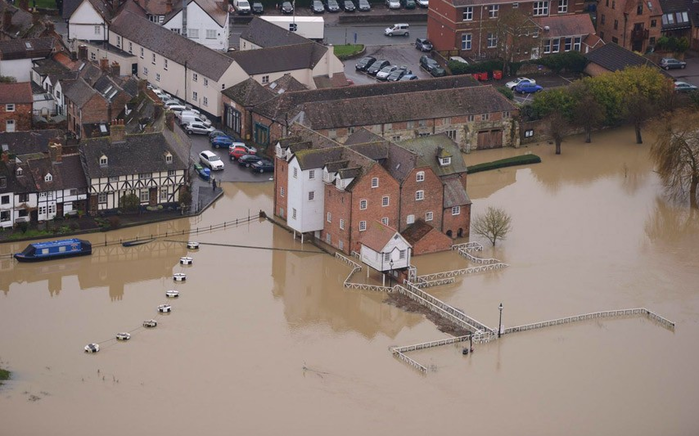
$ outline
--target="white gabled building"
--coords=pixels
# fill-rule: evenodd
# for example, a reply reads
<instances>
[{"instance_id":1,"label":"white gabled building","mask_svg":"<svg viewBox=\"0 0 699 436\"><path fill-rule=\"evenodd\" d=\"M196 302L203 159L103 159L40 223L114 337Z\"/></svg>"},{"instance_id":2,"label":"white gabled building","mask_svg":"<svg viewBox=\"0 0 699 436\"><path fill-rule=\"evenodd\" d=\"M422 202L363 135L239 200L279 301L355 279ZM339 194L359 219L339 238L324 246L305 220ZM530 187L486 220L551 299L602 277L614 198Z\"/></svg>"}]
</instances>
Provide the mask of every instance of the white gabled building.
<instances>
[{"instance_id":1,"label":"white gabled building","mask_svg":"<svg viewBox=\"0 0 699 436\"><path fill-rule=\"evenodd\" d=\"M229 47L229 13L227 8L223 10L223 6L227 6L228 2L223 3L212 0L188 0L187 4L186 13L187 30L186 33L187 38L214 50L227 51ZM184 14L181 7L165 17L164 27L176 33L181 33L183 26L183 18ZM175 0L173 0L175 4L182 3Z\"/></svg>"},{"instance_id":2,"label":"white gabled building","mask_svg":"<svg viewBox=\"0 0 699 436\"><path fill-rule=\"evenodd\" d=\"M63 17L68 22L68 40L107 41L109 30L109 23L111 16L110 5L101 0L64 0Z\"/></svg>"},{"instance_id":3,"label":"white gabled building","mask_svg":"<svg viewBox=\"0 0 699 436\"><path fill-rule=\"evenodd\" d=\"M370 267L380 272L385 272L408 268L410 265L412 246L394 229L385 225L378 221L368 223L366 232L361 241L360 254L361 260Z\"/></svg>"}]
</instances>

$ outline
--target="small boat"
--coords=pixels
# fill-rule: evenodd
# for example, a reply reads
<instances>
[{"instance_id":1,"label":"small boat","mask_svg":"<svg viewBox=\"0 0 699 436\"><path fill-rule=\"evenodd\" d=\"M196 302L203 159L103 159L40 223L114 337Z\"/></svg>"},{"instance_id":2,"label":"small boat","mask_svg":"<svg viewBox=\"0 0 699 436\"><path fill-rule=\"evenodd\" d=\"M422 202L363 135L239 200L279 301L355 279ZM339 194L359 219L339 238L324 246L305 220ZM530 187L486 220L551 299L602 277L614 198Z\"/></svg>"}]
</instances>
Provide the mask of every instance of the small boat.
<instances>
[{"instance_id":1,"label":"small boat","mask_svg":"<svg viewBox=\"0 0 699 436\"><path fill-rule=\"evenodd\" d=\"M170 313L172 309L172 307L168 304L162 304L157 307L158 312L165 313Z\"/></svg>"},{"instance_id":2,"label":"small boat","mask_svg":"<svg viewBox=\"0 0 699 436\"><path fill-rule=\"evenodd\" d=\"M54 241L29 244L22 252L13 255L20 262L28 262L43 261L69 257L91 255L92 251L92 247L89 241L78 239L66 239Z\"/></svg>"},{"instance_id":3,"label":"small boat","mask_svg":"<svg viewBox=\"0 0 699 436\"><path fill-rule=\"evenodd\" d=\"M166 297L171 298L175 298L179 297L179 291L175 290L170 290L166 291Z\"/></svg>"},{"instance_id":4,"label":"small boat","mask_svg":"<svg viewBox=\"0 0 699 436\"><path fill-rule=\"evenodd\" d=\"M181 257L180 260L180 264L185 265L189 265L193 264L193 258L191 257Z\"/></svg>"},{"instance_id":5,"label":"small boat","mask_svg":"<svg viewBox=\"0 0 699 436\"><path fill-rule=\"evenodd\" d=\"M176 281L186 281L186 274L182 273L175 273L173 276L173 280Z\"/></svg>"},{"instance_id":6,"label":"small boat","mask_svg":"<svg viewBox=\"0 0 699 436\"><path fill-rule=\"evenodd\" d=\"M95 343L90 343L84 347L85 352L88 353L95 353L99 352L100 348L99 344Z\"/></svg>"},{"instance_id":7,"label":"small boat","mask_svg":"<svg viewBox=\"0 0 699 436\"><path fill-rule=\"evenodd\" d=\"M147 328L155 328L157 325L157 321L153 319L151 319L143 322L143 326Z\"/></svg>"},{"instance_id":8,"label":"small boat","mask_svg":"<svg viewBox=\"0 0 699 436\"><path fill-rule=\"evenodd\" d=\"M131 339L131 334L127 332L121 332L116 334L116 339L120 341L126 341Z\"/></svg>"},{"instance_id":9,"label":"small boat","mask_svg":"<svg viewBox=\"0 0 699 436\"><path fill-rule=\"evenodd\" d=\"M187 244L187 248L191 250L194 250L199 249L199 242L193 241L189 241Z\"/></svg>"},{"instance_id":10,"label":"small boat","mask_svg":"<svg viewBox=\"0 0 699 436\"><path fill-rule=\"evenodd\" d=\"M150 239L138 240L126 241L122 243L123 248L124 247L129 247L136 246L144 244L151 242L155 240L155 238L148 238Z\"/></svg>"}]
</instances>

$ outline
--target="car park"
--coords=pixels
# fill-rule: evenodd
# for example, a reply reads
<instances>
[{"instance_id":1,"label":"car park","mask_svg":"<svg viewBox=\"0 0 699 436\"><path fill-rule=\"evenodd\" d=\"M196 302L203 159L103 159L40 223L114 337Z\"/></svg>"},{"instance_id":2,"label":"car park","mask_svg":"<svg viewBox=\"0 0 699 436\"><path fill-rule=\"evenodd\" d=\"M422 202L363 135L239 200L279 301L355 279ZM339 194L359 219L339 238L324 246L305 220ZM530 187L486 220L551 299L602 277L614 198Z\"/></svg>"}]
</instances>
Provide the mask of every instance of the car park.
<instances>
[{"instance_id":1,"label":"car park","mask_svg":"<svg viewBox=\"0 0 699 436\"><path fill-rule=\"evenodd\" d=\"M284 1L282 4L281 9L282 14L286 14L288 15L293 14L294 10L292 3L288 1Z\"/></svg>"},{"instance_id":2,"label":"car park","mask_svg":"<svg viewBox=\"0 0 699 436\"><path fill-rule=\"evenodd\" d=\"M404 36L409 37L409 24L405 23L399 23L385 29L384 34L387 36Z\"/></svg>"},{"instance_id":3,"label":"car park","mask_svg":"<svg viewBox=\"0 0 699 436\"><path fill-rule=\"evenodd\" d=\"M391 72L387 78L387 81L392 82L399 81L404 75L408 74L412 74L412 71L408 70L407 67L401 67Z\"/></svg>"},{"instance_id":4,"label":"car park","mask_svg":"<svg viewBox=\"0 0 699 436\"><path fill-rule=\"evenodd\" d=\"M207 135L215 129L200 122L189 122L183 126L183 127L187 134L191 135L192 134L196 134Z\"/></svg>"},{"instance_id":5,"label":"car park","mask_svg":"<svg viewBox=\"0 0 699 436\"><path fill-rule=\"evenodd\" d=\"M398 80L401 81L405 81L416 80L419 78L414 74L405 74Z\"/></svg>"},{"instance_id":6,"label":"car park","mask_svg":"<svg viewBox=\"0 0 699 436\"><path fill-rule=\"evenodd\" d=\"M312 4L311 5L311 11L315 14L323 14L325 11L325 7L321 0L313 0Z\"/></svg>"},{"instance_id":7,"label":"car park","mask_svg":"<svg viewBox=\"0 0 699 436\"><path fill-rule=\"evenodd\" d=\"M529 94L539 92L543 90L543 87L534 83L526 81L523 81L514 87L514 92L521 94Z\"/></svg>"},{"instance_id":8,"label":"car park","mask_svg":"<svg viewBox=\"0 0 699 436\"><path fill-rule=\"evenodd\" d=\"M274 171L274 167L273 162L267 159L263 159L259 161L254 163L250 166L250 170L254 172L264 173L267 172L272 172Z\"/></svg>"},{"instance_id":9,"label":"car park","mask_svg":"<svg viewBox=\"0 0 699 436\"><path fill-rule=\"evenodd\" d=\"M698 87L689 83L681 81L676 81L674 84L674 88L675 92L682 93L687 93L695 91L697 91Z\"/></svg>"},{"instance_id":10,"label":"car park","mask_svg":"<svg viewBox=\"0 0 699 436\"><path fill-rule=\"evenodd\" d=\"M375 75L377 80L386 81L389 75L399 67L394 65L390 65L385 67Z\"/></svg>"},{"instance_id":11,"label":"car park","mask_svg":"<svg viewBox=\"0 0 699 436\"><path fill-rule=\"evenodd\" d=\"M150 328L155 328L157 325L157 321L153 319L149 319L151 320L145 320L143 323L143 327Z\"/></svg>"},{"instance_id":12,"label":"car park","mask_svg":"<svg viewBox=\"0 0 699 436\"><path fill-rule=\"evenodd\" d=\"M184 125L190 123L197 122L209 127L211 126L211 122L205 117L199 115L192 111L188 110L184 110L176 114L179 121L180 125ZM211 129L214 130L214 128Z\"/></svg>"},{"instance_id":13,"label":"car park","mask_svg":"<svg viewBox=\"0 0 699 436\"><path fill-rule=\"evenodd\" d=\"M245 149L248 154L253 154L253 155L257 153L257 149L253 146L249 146L242 142L233 142L229 147L229 151L237 147L241 147Z\"/></svg>"},{"instance_id":14,"label":"car park","mask_svg":"<svg viewBox=\"0 0 699 436\"><path fill-rule=\"evenodd\" d=\"M213 148L227 148L236 141L232 138L227 136L217 136L213 138L210 138L210 142Z\"/></svg>"},{"instance_id":15,"label":"car park","mask_svg":"<svg viewBox=\"0 0 699 436\"><path fill-rule=\"evenodd\" d=\"M216 129L209 133L209 138L210 140L216 137L221 136L228 136L226 133L221 130L217 129Z\"/></svg>"},{"instance_id":16,"label":"car park","mask_svg":"<svg viewBox=\"0 0 699 436\"><path fill-rule=\"evenodd\" d=\"M341 6L344 11L347 12L355 12L356 8L352 0L345 0L341 2Z\"/></svg>"},{"instance_id":17,"label":"car park","mask_svg":"<svg viewBox=\"0 0 699 436\"><path fill-rule=\"evenodd\" d=\"M248 1L246 0L233 0L233 5L239 15L249 15L251 11L250 5Z\"/></svg>"},{"instance_id":18,"label":"car park","mask_svg":"<svg viewBox=\"0 0 699 436\"><path fill-rule=\"evenodd\" d=\"M440 66L435 66L430 72L430 74L434 77L442 77L446 76L446 70Z\"/></svg>"},{"instance_id":19,"label":"car park","mask_svg":"<svg viewBox=\"0 0 699 436\"><path fill-rule=\"evenodd\" d=\"M262 158L256 155L252 154L246 154L248 155L244 155L240 156L237 160L239 166L248 168L254 163L258 161L262 160Z\"/></svg>"},{"instance_id":20,"label":"car park","mask_svg":"<svg viewBox=\"0 0 699 436\"><path fill-rule=\"evenodd\" d=\"M337 1L335 0L325 0L325 4L327 12L338 12L340 11L340 7Z\"/></svg>"},{"instance_id":21,"label":"car park","mask_svg":"<svg viewBox=\"0 0 699 436\"><path fill-rule=\"evenodd\" d=\"M419 61L420 67L427 71L427 72L431 72L433 68L439 67L439 65L437 61L425 55L424 55L420 57Z\"/></svg>"},{"instance_id":22,"label":"car park","mask_svg":"<svg viewBox=\"0 0 699 436\"><path fill-rule=\"evenodd\" d=\"M412 9L416 9L417 5L415 0L401 0L401 3L404 8L408 10Z\"/></svg>"},{"instance_id":23,"label":"car park","mask_svg":"<svg viewBox=\"0 0 699 436\"><path fill-rule=\"evenodd\" d=\"M355 70L358 71L366 71L376 60L377 59L372 56L366 56L362 58L355 64Z\"/></svg>"},{"instance_id":24,"label":"car park","mask_svg":"<svg viewBox=\"0 0 699 436\"><path fill-rule=\"evenodd\" d=\"M95 353L99 352L100 348L99 344L95 343L90 343L84 347L85 352L88 353Z\"/></svg>"},{"instance_id":25,"label":"car park","mask_svg":"<svg viewBox=\"0 0 699 436\"><path fill-rule=\"evenodd\" d=\"M662 58L659 65L666 70L673 69L682 69L686 68L686 62L678 60L674 58Z\"/></svg>"},{"instance_id":26,"label":"car park","mask_svg":"<svg viewBox=\"0 0 699 436\"><path fill-rule=\"evenodd\" d=\"M120 341L126 341L131 339L131 334L127 332L121 332L116 334L116 339Z\"/></svg>"},{"instance_id":27,"label":"car park","mask_svg":"<svg viewBox=\"0 0 699 436\"><path fill-rule=\"evenodd\" d=\"M253 14L260 15L264 14L264 7L262 3L260 2L253 2L252 7L252 12Z\"/></svg>"},{"instance_id":28,"label":"car park","mask_svg":"<svg viewBox=\"0 0 699 436\"><path fill-rule=\"evenodd\" d=\"M428 8L429 4L429 0L417 0L417 4L422 8Z\"/></svg>"},{"instance_id":29,"label":"car park","mask_svg":"<svg viewBox=\"0 0 699 436\"><path fill-rule=\"evenodd\" d=\"M219 156L212 152L207 150L203 150L199 156L200 162L204 165L208 167L213 171L220 170L224 170L224 164L219 157Z\"/></svg>"},{"instance_id":30,"label":"car park","mask_svg":"<svg viewBox=\"0 0 699 436\"><path fill-rule=\"evenodd\" d=\"M529 83L536 84L536 80L524 77L519 77L515 79L506 83L505 86L509 89L514 90L514 89L518 84L523 83Z\"/></svg>"},{"instance_id":31,"label":"car park","mask_svg":"<svg viewBox=\"0 0 699 436\"><path fill-rule=\"evenodd\" d=\"M371 6L368 0L358 0L357 5L357 9L362 12L366 12L371 10Z\"/></svg>"},{"instance_id":32,"label":"car park","mask_svg":"<svg viewBox=\"0 0 699 436\"><path fill-rule=\"evenodd\" d=\"M400 6L401 8L400 0L385 0L385 2L387 9L400 9Z\"/></svg>"},{"instance_id":33,"label":"car park","mask_svg":"<svg viewBox=\"0 0 699 436\"><path fill-rule=\"evenodd\" d=\"M230 161L234 161L244 156L249 154L246 148L239 146L229 149L229 159Z\"/></svg>"},{"instance_id":34,"label":"car park","mask_svg":"<svg viewBox=\"0 0 699 436\"><path fill-rule=\"evenodd\" d=\"M419 50L425 52L431 52L433 48L432 44L428 39L424 38L417 38L415 42L415 47Z\"/></svg>"},{"instance_id":35,"label":"car park","mask_svg":"<svg viewBox=\"0 0 699 436\"><path fill-rule=\"evenodd\" d=\"M388 60L380 59L381 60L376 60L367 70L367 74L374 76L383 68L391 64Z\"/></svg>"}]
</instances>

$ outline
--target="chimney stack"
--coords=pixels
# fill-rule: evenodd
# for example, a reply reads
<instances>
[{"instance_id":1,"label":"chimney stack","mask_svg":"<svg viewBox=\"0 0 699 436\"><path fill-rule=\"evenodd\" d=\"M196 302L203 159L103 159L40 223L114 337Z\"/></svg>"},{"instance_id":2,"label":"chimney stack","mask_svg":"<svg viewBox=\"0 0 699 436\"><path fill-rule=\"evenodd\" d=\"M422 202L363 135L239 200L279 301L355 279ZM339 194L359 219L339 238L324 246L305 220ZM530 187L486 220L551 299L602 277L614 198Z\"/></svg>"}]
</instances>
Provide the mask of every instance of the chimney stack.
<instances>
[{"instance_id":1,"label":"chimney stack","mask_svg":"<svg viewBox=\"0 0 699 436\"><path fill-rule=\"evenodd\" d=\"M170 13L172 11L173 5L172 0L166 0L166 13Z\"/></svg>"},{"instance_id":2,"label":"chimney stack","mask_svg":"<svg viewBox=\"0 0 699 436\"><path fill-rule=\"evenodd\" d=\"M111 64L111 74L116 77L119 77L120 75L120 64L117 62L113 61Z\"/></svg>"},{"instance_id":3,"label":"chimney stack","mask_svg":"<svg viewBox=\"0 0 699 436\"><path fill-rule=\"evenodd\" d=\"M174 124L175 116L174 112L170 111L167 111L165 117L165 123L167 127L170 131L174 131Z\"/></svg>"},{"instance_id":4,"label":"chimney stack","mask_svg":"<svg viewBox=\"0 0 699 436\"><path fill-rule=\"evenodd\" d=\"M0 155L0 160L5 163L8 163L9 161L9 153L6 149L4 152L3 150L1 157Z\"/></svg>"},{"instance_id":5,"label":"chimney stack","mask_svg":"<svg viewBox=\"0 0 699 436\"><path fill-rule=\"evenodd\" d=\"M109 60L105 58L101 58L99 62L101 71L106 72L110 71L109 70Z\"/></svg>"},{"instance_id":6,"label":"chimney stack","mask_svg":"<svg viewBox=\"0 0 699 436\"><path fill-rule=\"evenodd\" d=\"M123 118L122 120L114 119L116 120L112 120L110 128L110 141L112 144L121 142L125 142L125 137L126 135L124 122Z\"/></svg>"},{"instance_id":7,"label":"chimney stack","mask_svg":"<svg viewBox=\"0 0 699 436\"><path fill-rule=\"evenodd\" d=\"M58 163L62 161L62 144L58 142L51 142L53 143L49 143L49 156L51 160L51 162L56 163Z\"/></svg>"},{"instance_id":8,"label":"chimney stack","mask_svg":"<svg viewBox=\"0 0 699 436\"><path fill-rule=\"evenodd\" d=\"M78 49L78 59L83 61L87 61L87 46L83 44L84 45L80 45Z\"/></svg>"}]
</instances>

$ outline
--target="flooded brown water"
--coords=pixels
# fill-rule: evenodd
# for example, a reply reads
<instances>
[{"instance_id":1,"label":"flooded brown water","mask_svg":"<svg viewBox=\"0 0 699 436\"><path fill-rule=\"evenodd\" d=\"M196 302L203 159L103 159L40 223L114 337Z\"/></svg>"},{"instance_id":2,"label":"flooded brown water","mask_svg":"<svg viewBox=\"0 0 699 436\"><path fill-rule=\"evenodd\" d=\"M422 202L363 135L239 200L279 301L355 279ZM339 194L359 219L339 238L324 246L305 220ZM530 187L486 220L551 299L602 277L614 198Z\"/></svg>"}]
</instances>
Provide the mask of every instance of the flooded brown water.
<instances>
[{"instance_id":1,"label":"flooded brown water","mask_svg":"<svg viewBox=\"0 0 699 436\"><path fill-rule=\"evenodd\" d=\"M498 303L504 303L503 324L510 326L607 309L646 307L678 323L673 333L644 318L606 319L505 336L497 342L477 346L474 354L464 357L457 345L410 353L412 357L431 369L425 377L393 358L387 348L446 337L421 315L407 313L383 303L384 295L341 289L349 268L265 221L193 236L196 241L310 251L262 250L202 245L190 267L179 266L179 257L188 252L182 243L161 241L137 247L96 247L92 257L33 265L0 263L0 360L13 371L15 379L0 389L0 421L3 435L246 434L420 435L453 432L486 435L693 435L699 433L699 379L694 368L699 356L699 218L663 201L661 188L647 158L648 145L636 146L631 130L598 133L589 145L574 137L563 144L563 154L555 157L552 145L474 153L465 157L470 164L532 151L542 157L543 164L475 174L468 181L475 215L489 206L503 207L512 215L514 228L506 240L483 253L511 264L506 270L462 278L454 284L429 291L491 327L498 326ZM225 196L199 218L87 236L95 243L205 227L262 210L271 211L271 185L224 185ZM452 253L414 258L421 274L469 265ZM156 317L155 306L165 302L165 290L180 289L172 314L160 316L157 329L139 330L142 320ZM96 356L82 353L84 344L105 341ZM111 341L116 332L133 330L131 342ZM20 250L26 243L0 245L0 254ZM173 284L172 272L186 271L187 283Z\"/></svg>"}]
</instances>

